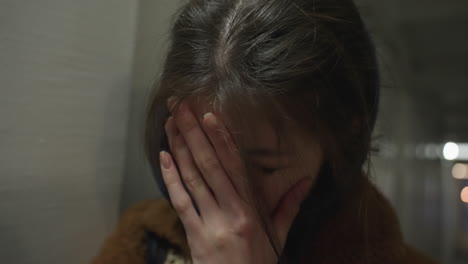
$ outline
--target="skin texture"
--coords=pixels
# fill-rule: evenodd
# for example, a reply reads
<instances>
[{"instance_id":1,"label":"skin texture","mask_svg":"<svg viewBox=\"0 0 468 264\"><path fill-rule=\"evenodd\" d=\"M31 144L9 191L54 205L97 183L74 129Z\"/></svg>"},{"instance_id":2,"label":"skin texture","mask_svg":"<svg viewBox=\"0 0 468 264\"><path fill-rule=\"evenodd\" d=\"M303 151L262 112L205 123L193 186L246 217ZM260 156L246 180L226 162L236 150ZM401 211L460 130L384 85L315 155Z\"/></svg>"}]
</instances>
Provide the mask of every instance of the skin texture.
<instances>
[{"instance_id":1,"label":"skin texture","mask_svg":"<svg viewBox=\"0 0 468 264\"><path fill-rule=\"evenodd\" d=\"M259 168L259 174L255 179L261 187L260 192L267 206L270 213L272 214L280 201L291 187L304 177L310 177L314 183L319 171L320 167L323 161L323 155L320 145L310 133L303 130L298 126L287 119L288 133L286 145L293 145L297 153L286 155L251 155L251 160ZM255 126L248 132L253 134L253 141L246 141L243 143L251 149L273 149L277 152L288 152L285 150L279 150L275 148L276 136L274 130L268 122L261 118L256 118ZM192 98L187 101L188 105L194 116L201 124L204 113L211 112L217 114L213 110L203 99L197 98ZM218 116L229 131L231 126L222 116ZM264 168L275 169L274 173Z\"/></svg>"},{"instance_id":2,"label":"skin texture","mask_svg":"<svg viewBox=\"0 0 468 264\"><path fill-rule=\"evenodd\" d=\"M247 192L242 182L246 174L245 167L237 151L237 147L231 136L227 125L223 123L223 118L211 113L206 114L207 105L195 103L200 101L184 101L177 113L172 114L165 127L174 157L165 152L160 153L163 176L174 206L185 228L193 262L206 264L223 262L232 263L276 263L277 259L271 245L257 220L253 207L247 201ZM252 160L260 167L279 168L274 172L264 172L261 168L255 178L260 184L259 194L266 203L271 216L271 224L278 235L279 249L283 248L289 228L298 212L300 204L312 186L318 173L322 160L321 152L318 144L295 126L291 124L290 129L289 143L298 147L299 155L294 160L292 155L276 156L252 156ZM273 130L265 123L258 123L251 133L259 133L256 142L247 142L250 148L271 147L275 141ZM200 207L200 216L195 210L188 194L181 185L184 180L190 193ZM179 172L174 165L174 161L179 165Z\"/></svg>"}]
</instances>

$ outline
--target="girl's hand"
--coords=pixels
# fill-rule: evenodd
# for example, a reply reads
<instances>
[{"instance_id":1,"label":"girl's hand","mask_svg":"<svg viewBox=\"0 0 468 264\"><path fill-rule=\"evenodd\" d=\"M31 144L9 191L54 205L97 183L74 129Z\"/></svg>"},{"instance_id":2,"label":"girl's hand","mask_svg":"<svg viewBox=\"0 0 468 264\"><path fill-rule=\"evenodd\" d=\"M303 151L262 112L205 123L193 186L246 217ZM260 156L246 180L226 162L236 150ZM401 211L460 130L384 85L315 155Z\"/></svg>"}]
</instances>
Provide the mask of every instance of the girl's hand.
<instances>
[{"instance_id":1,"label":"girl's hand","mask_svg":"<svg viewBox=\"0 0 468 264\"><path fill-rule=\"evenodd\" d=\"M205 114L201 127L186 102L182 102L179 111L168 120L165 127L173 154L179 167L178 171L170 154L166 152L161 152L160 159L163 177L174 207L185 229L193 263L205 264L234 263L244 264L277 263L278 260L268 239L263 229L259 223L253 208L247 202L247 192L242 181L245 177L245 167L238 153L232 138L220 120L210 113ZM292 188L282 201L272 220L272 224L279 236L280 249L284 247L289 228L310 185L310 181L304 179ZM200 210L200 216L196 211L190 197L182 185L183 180Z\"/></svg>"}]
</instances>

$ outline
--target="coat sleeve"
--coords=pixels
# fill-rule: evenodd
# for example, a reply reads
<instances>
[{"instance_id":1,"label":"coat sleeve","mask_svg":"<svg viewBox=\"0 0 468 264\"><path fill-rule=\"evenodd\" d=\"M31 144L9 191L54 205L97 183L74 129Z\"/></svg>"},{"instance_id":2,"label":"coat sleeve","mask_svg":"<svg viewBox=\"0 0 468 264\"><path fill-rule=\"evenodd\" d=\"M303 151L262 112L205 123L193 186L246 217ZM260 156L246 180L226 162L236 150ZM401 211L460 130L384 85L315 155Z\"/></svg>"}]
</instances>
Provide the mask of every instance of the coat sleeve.
<instances>
[{"instance_id":1,"label":"coat sleeve","mask_svg":"<svg viewBox=\"0 0 468 264\"><path fill-rule=\"evenodd\" d=\"M114 231L106 238L98 253L92 260L91 264L159 264L169 263L174 260L172 263L187 263L190 255L189 248L187 244L183 227L179 220L177 215L170 205L168 201L164 199L158 199L156 200L147 200L139 202L126 211L119 220L118 224Z\"/></svg>"}]
</instances>

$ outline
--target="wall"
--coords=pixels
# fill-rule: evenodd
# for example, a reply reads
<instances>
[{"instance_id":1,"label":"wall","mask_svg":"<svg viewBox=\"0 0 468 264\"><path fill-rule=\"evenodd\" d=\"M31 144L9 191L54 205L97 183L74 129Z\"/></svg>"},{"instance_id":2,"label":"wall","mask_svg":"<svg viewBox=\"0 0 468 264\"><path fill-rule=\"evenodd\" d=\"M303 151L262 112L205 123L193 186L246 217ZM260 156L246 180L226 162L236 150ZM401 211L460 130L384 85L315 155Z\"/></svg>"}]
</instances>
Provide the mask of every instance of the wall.
<instances>
[{"instance_id":1,"label":"wall","mask_svg":"<svg viewBox=\"0 0 468 264\"><path fill-rule=\"evenodd\" d=\"M166 0L139 0L139 11L137 28L135 60L132 89L130 115L130 120L128 134L128 143L126 165L126 172L123 180L121 201L120 205L122 211L136 202L141 200L160 196L158 188L151 174L149 166L144 155L143 144L143 135L145 112L152 86L157 78L163 63L164 55L168 47L169 29L170 25L177 7L181 6L184 1Z\"/></svg>"},{"instance_id":2,"label":"wall","mask_svg":"<svg viewBox=\"0 0 468 264\"><path fill-rule=\"evenodd\" d=\"M128 121L128 114L137 9L137 1L115 0L76 0L1 0L0 5L0 229L0 263L33 264L66 263L70 264L87 263L115 222L119 209L119 201L125 157Z\"/></svg>"},{"instance_id":3,"label":"wall","mask_svg":"<svg viewBox=\"0 0 468 264\"><path fill-rule=\"evenodd\" d=\"M466 222L468 219L460 217L459 207L467 211L468 207L461 202L459 196L461 188L450 175L451 163L428 154L427 150L420 147L430 145L441 147L446 141L465 142L468 138L466 116L468 112L466 101L468 97L466 70L468 55L467 49L468 39L466 34L468 2L461 0L434 1L408 0L380 1L358 0L376 39L383 77L381 109L376 134L376 144L381 147L381 153L375 160L373 174L375 180L393 203L398 213L406 240L414 246L444 263L465 263L468 259L468 250L463 253L455 248L456 234L463 232L457 222Z\"/></svg>"}]
</instances>

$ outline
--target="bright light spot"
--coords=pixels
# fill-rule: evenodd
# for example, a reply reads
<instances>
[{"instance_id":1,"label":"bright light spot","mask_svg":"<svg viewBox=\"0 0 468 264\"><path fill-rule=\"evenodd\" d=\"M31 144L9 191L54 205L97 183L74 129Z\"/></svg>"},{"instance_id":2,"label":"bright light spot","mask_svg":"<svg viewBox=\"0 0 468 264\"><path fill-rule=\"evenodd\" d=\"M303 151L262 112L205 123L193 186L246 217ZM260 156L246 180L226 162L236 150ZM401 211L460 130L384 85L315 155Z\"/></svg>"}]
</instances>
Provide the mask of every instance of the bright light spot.
<instances>
[{"instance_id":1,"label":"bright light spot","mask_svg":"<svg viewBox=\"0 0 468 264\"><path fill-rule=\"evenodd\" d=\"M464 203L468 203L468 187L466 187L462 190L461 195L461 199Z\"/></svg>"},{"instance_id":2,"label":"bright light spot","mask_svg":"<svg viewBox=\"0 0 468 264\"><path fill-rule=\"evenodd\" d=\"M456 160L459 154L459 148L457 144L452 142L449 142L444 145L443 152L444 158L447 160Z\"/></svg>"},{"instance_id":3,"label":"bright light spot","mask_svg":"<svg viewBox=\"0 0 468 264\"><path fill-rule=\"evenodd\" d=\"M468 179L468 164L458 163L456 163L452 168L452 176L456 179Z\"/></svg>"}]
</instances>

